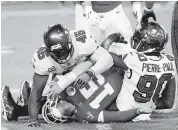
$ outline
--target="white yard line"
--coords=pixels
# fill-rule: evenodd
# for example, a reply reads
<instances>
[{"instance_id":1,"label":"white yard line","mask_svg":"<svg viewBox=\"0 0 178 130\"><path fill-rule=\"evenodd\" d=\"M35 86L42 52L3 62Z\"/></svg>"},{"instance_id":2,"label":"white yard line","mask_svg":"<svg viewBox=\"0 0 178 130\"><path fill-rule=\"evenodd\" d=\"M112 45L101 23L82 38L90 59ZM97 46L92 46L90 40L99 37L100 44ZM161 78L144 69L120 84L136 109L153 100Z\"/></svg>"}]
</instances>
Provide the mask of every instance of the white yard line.
<instances>
[{"instance_id":1,"label":"white yard line","mask_svg":"<svg viewBox=\"0 0 178 130\"><path fill-rule=\"evenodd\" d=\"M96 126L96 130L112 130L111 125L109 124L96 124L95 128Z\"/></svg>"},{"instance_id":2,"label":"white yard line","mask_svg":"<svg viewBox=\"0 0 178 130\"><path fill-rule=\"evenodd\" d=\"M2 44L1 49L1 54L10 54L14 53L14 49L10 46L3 46Z\"/></svg>"}]
</instances>

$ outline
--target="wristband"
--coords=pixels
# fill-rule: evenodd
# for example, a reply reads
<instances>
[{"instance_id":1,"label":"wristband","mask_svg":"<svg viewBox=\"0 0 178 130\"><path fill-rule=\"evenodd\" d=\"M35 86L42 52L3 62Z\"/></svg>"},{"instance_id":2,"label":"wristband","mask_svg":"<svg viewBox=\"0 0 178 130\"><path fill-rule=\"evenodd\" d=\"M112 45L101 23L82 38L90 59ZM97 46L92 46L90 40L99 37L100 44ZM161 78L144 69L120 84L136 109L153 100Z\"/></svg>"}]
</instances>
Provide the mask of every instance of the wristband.
<instances>
[{"instance_id":1,"label":"wristband","mask_svg":"<svg viewBox=\"0 0 178 130\"><path fill-rule=\"evenodd\" d=\"M90 69L85 72L88 74L91 79L95 76L95 74L93 70Z\"/></svg>"},{"instance_id":2,"label":"wristband","mask_svg":"<svg viewBox=\"0 0 178 130\"><path fill-rule=\"evenodd\" d=\"M149 9L145 7L144 9L144 13L146 10L146 12L150 12L153 11L153 8Z\"/></svg>"},{"instance_id":3,"label":"wristband","mask_svg":"<svg viewBox=\"0 0 178 130\"><path fill-rule=\"evenodd\" d=\"M59 81L57 81L58 86L63 90L69 85L77 79L76 75L72 72L70 72L68 73L62 77Z\"/></svg>"}]
</instances>

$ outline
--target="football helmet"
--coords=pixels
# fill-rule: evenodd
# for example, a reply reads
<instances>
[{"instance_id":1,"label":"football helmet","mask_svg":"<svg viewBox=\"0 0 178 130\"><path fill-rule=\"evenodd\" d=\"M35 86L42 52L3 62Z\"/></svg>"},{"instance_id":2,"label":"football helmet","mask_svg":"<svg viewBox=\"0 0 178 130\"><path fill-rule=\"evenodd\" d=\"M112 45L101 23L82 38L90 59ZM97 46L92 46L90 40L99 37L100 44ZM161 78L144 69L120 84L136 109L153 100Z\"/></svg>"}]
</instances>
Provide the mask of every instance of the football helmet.
<instances>
[{"instance_id":1,"label":"football helmet","mask_svg":"<svg viewBox=\"0 0 178 130\"><path fill-rule=\"evenodd\" d=\"M139 30L135 31L135 32L132 38L132 44L131 46L139 52L148 53L156 52L160 52L164 49L166 44L168 40L168 35L165 29L159 24L155 22L149 22L148 24Z\"/></svg>"},{"instance_id":2,"label":"football helmet","mask_svg":"<svg viewBox=\"0 0 178 130\"><path fill-rule=\"evenodd\" d=\"M58 99L54 101L48 100L46 102L43 106L42 109L42 115L45 121L50 124L57 123L64 123L70 121L73 114L75 110L75 106L65 101L61 100L58 97Z\"/></svg>"},{"instance_id":3,"label":"football helmet","mask_svg":"<svg viewBox=\"0 0 178 130\"><path fill-rule=\"evenodd\" d=\"M56 24L48 27L47 29L44 33L43 37L45 45L47 48L47 50L51 56L54 60L61 64L64 64L69 61L72 56L74 51L74 47L73 47L70 35L68 30L64 28L61 24Z\"/></svg>"}]
</instances>

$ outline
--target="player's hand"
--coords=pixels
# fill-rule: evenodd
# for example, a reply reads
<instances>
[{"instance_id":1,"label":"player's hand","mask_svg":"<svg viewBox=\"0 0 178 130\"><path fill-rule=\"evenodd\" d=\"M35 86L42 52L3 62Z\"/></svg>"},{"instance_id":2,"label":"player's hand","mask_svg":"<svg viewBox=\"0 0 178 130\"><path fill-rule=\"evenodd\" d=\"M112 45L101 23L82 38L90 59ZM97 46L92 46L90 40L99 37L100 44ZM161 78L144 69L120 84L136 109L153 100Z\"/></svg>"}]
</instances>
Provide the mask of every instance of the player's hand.
<instances>
[{"instance_id":1,"label":"player's hand","mask_svg":"<svg viewBox=\"0 0 178 130\"><path fill-rule=\"evenodd\" d=\"M97 13L91 10L86 13L88 20L89 24L93 26L98 26L100 23L101 19Z\"/></svg>"},{"instance_id":2,"label":"player's hand","mask_svg":"<svg viewBox=\"0 0 178 130\"><path fill-rule=\"evenodd\" d=\"M139 108L138 110L137 108L137 113L138 115L143 114L149 114L153 112L153 109L151 108Z\"/></svg>"},{"instance_id":3,"label":"player's hand","mask_svg":"<svg viewBox=\"0 0 178 130\"><path fill-rule=\"evenodd\" d=\"M121 33L114 33L108 36L109 40L110 39L114 42L123 43L127 44L127 42L124 37Z\"/></svg>"},{"instance_id":4,"label":"player's hand","mask_svg":"<svg viewBox=\"0 0 178 130\"><path fill-rule=\"evenodd\" d=\"M28 127L40 127L40 124L37 119L29 119L28 123Z\"/></svg>"},{"instance_id":5,"label":"player's hand","mask_svg":"<svg viewBox=\"0 0 178 130\"><path fill-rule=\"evenodd\" d=\"M154 21L156 21L156 16L153 10L148 10L150 11L144 10L143 17L142 15L141 23L142 27L148 24L149 18L153 18Z\"/></svg>"},{"instance_id":6,"label":"player's hand","mask_svg":"<svg viewBox=\"0 0 178 130\"><path fill-rule=\"evenodd\" d=\"M91 77L86 73L84 73L80 75L77 79L73 86L74 87L77 89L79 89L83 88L86 84L87 83L91 80Z\"/></svg>"},{"instance_id":7,"label":"player's hand","mask_svg":"<svg viewBox=\"0 0 178 130\"><path fill-rule=\"evenodd\" d=\"M46 97L52 101L54 101L59 97L59 93L61 92L61 89L58 85L56 81L51 81L48 85L50 86L50 90L48 92L48 97Z\"/></svg>"}]
</instances>

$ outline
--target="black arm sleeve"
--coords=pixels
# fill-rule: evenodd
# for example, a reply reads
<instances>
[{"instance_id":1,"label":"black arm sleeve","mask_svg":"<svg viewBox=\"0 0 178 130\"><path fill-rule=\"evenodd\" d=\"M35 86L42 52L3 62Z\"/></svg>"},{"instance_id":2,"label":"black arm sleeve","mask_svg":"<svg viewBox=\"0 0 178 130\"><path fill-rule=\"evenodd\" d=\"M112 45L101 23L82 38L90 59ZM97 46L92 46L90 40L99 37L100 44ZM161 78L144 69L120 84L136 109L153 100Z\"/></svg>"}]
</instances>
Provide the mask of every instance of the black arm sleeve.
<instances>
[{"instance_id":1,"label":"black arm sleeve","mask_svg":"<svg viewBox=\"0 0 178 130\"><path fill-rule=\"evenodd\" d=\"M41 107L41 103L42 95L43 91L48 79L48 75L43 76L36 73L34 73L33 78L33 83L29 99L29 103L28 108L29 118L32 119L36 119L38 118L38 114Z\"/></svg>"},{"instance_id":2,"label":"black arm sleeve","mask_svg":"<svg viewBox=\"0 0 178 130\"><path fill-rule=\"evenodd\" d=\"M121 56L119 56L111 52L110 53L113 59L114 63L115 66L125 70L128 70L128 68L126 64L124 62Z\"/></svg>"},{"instance_id":3,"label":"black arm sleeve","mask_svg":"<svg viewBox=\"0 0 178 130\"><path fill-rule=\"evenodd\" d=\"M176 84L175 78L171 79L171 80L170 84L168 84L162 94L162 95L161 99L160 97L157 104L155 105L157 106L156 109L171 109L173 106L175 98Z\"/></svg>"}]
</instances>

